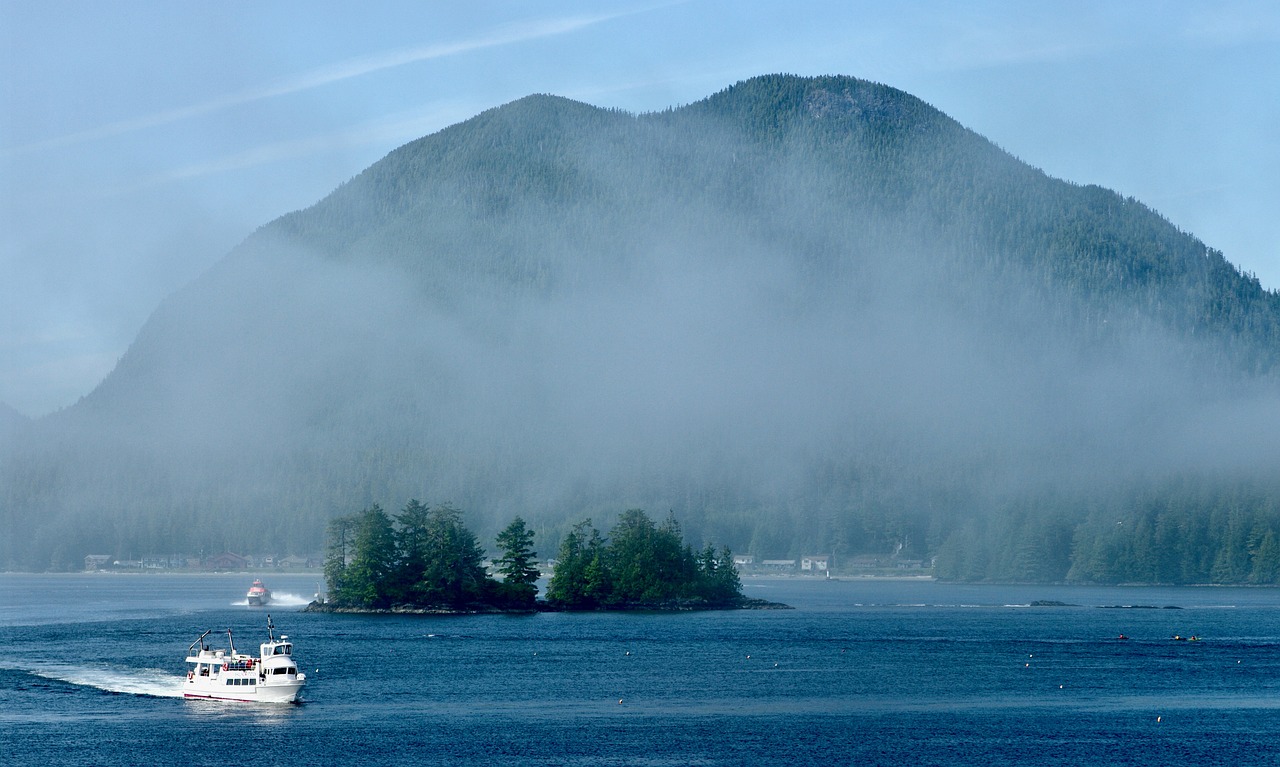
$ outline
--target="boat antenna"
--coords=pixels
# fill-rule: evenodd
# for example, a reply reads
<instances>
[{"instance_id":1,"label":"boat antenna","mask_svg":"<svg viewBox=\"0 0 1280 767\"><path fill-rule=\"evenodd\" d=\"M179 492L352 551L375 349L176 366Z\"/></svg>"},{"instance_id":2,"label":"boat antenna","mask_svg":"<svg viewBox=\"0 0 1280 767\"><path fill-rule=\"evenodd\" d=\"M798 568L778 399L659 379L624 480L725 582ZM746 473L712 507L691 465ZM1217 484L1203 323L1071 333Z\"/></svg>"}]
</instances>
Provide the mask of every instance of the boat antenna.
<instances>
[{"instance_id":1,"label":"boat antenna","mask_svg":"<svg viewBox=\"0 0 1280 767\"><path fill-rule=\"evenodd\" d=\"M232 631L229 627L227 630L229 644L230 646L230 651L233 657L236 653L234 642L232 636Z\"/></svg>"},{"instance_id":2,"label":"boat antenna","mask_svg":"<svg viewBox=\"0 0 1280 767\"><path fill-rule=\"evenodd\" d=\"M274 626L270 614L267 614L267 624L269 635L269 641L274 641Z\"/></svg>"}]
</instances>

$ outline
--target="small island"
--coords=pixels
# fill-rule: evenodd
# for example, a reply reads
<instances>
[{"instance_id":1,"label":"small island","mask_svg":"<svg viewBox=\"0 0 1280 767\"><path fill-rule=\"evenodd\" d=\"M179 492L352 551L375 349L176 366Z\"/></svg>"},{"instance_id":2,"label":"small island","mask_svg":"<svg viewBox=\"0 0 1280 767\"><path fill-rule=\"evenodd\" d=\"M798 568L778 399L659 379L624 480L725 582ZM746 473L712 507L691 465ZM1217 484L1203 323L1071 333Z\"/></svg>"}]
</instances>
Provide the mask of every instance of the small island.
<instances>
[{"instance_id":1,"label":"small island","mask_svg":"<svg viewBox=\"0 0 1280 767\"><path fill-rule=\"evenodd\" d=\"M378 506L330 521L325 570L328 597L308 604L307 612L455 614L606 610L663 611L742 609L787 609L786 605L745 597L730 550L709 545L698 551L685 542L673 513L660 527L641 509L626 510L606 538L587 519L575 525L562 542L544 598L539 600L536 582L542 575L533 550L534 534L519 515L496 536L501 556L492 561L498 578L491 576L484 564L485 552L462 522L461 512L447 504L428 507L413 499L394 518Z\"/></svg>"}]
</instances>

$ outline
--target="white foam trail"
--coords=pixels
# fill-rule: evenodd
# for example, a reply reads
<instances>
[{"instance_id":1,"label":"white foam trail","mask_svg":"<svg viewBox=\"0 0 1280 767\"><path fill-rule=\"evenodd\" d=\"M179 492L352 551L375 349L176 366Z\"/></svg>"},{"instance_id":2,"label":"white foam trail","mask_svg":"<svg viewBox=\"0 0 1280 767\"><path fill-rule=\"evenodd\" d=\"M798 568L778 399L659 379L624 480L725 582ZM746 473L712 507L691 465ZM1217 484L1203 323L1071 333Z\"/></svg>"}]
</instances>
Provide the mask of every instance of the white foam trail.
<instances>
[{"instance_id":1,"label":"white foam trail","mask_svg":"<svg viewBox=\"0 0 1280 767\"><path fill-rule=\"evenodd\" d=\"M309 597L291 593L277 592L273 592L269 604L261 606L266 608L275 607L284 607L305 606L313 601L314 597ZM247 600L243 598L232 603L232 606L249 606Z\"/></svg>"},{"instance_id":2,"label":"white foam trail","mask_svg":"<svg viewBox=\"0 0 1280 767\"><path fill-rule=\"evenodd\" d=\"M273 592L271 602L271 604L277 604L283 606L304 606L310 603L314 597L304 596L291 593L287 593Z\"/></svg>"},{"instance_id":3,"label":"white foam trail","mask_svg":"<svg viewBox=\"0 0 1280 767\"><path fill-rule=\"evenodd\" d=\"M162 697L182 697L183 677L162 670L141 668L124 670L117 667L104 666L100 667L61 665L39 665L24 670L37 676L116 693Z\"/></svg>"}]
</instances>

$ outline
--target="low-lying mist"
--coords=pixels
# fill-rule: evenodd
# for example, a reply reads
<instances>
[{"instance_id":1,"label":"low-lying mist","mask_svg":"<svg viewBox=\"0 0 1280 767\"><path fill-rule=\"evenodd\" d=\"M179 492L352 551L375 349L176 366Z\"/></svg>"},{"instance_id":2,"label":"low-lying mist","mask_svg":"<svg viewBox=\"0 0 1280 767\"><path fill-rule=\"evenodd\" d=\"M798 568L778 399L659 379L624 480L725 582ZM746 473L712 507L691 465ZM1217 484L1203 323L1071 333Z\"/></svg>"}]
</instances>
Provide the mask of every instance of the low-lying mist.
<instances>
[{"instance_id":1,"label":"low-lying mist","mask_svg":"<svg viewBox=\"0 0 1280 767\"><path fill-rule=\"evenodd\" d=\"M262 229L208 274L162 304L108 381L76 407L48 419L8 462L15 523L39 521L41 556L56 558L60 533L105 549L318 552L327 518L378 503L394 511L410 499L457 504L484 539L519 514L537 528L544 557L569 525L590 515L602 529L626 507L676 513L690 535L764 557L833 550L934 552L952 530L1029 498L1067 499L1048 513L1086 516L1107 491L1184 475L1247 477L1263 474L1280 448L1274 380L1240 373L1213 334L1185 334L1151 307L1155 289L1098 291L1089 283L1061 279L1025 253L1003 222L1019 215L1044 230L1080 190L1033 173L964 132L929 138L932 156L955 159L982 195L1020 180L1045 198L1035 212L993 212L938 179L939 193L917 179L871 193L857 164L880 155L790 140L776 153L731 123L703 118L686 144L662 127L676 119L590 113L604 128L576 123L553 102L532 101L533 116L507 107L405 148L314 207ZM493 135L507 138L509 157L485 166ZM464 142L468 130L491 140L477 149ZM1135 235L1103 232L1122 248ZM390 178L410 191L388 192Z\"/></svg>"}]
</instances>

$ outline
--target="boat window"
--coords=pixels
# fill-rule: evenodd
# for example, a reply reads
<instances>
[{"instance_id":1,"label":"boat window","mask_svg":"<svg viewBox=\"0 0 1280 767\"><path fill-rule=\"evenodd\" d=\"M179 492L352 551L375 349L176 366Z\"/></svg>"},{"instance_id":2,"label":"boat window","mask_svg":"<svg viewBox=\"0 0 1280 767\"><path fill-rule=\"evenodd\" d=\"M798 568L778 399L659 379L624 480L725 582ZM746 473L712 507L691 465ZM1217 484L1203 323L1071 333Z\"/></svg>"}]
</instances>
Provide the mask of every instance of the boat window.
<instances>
[{"instance_id":1,"label":"boat window","mask_svg":"<svg viewBox=\"0 0 1280 767\"><path fill-rule=\"evenodd\" d=\"M284 645L283 648L283 653L286 655L291 655L291 645Z\"/></svg>"},{"instance_id":2,"label":"boat window","mask_svg":"<svg viewBox=\"0 0 1280 767\"><path fill-rule=\"evenodd\" d=\"M247 683L251 686L256 686L257 679L255 678L250 678Z\"/></svg>"}]
</instances>

